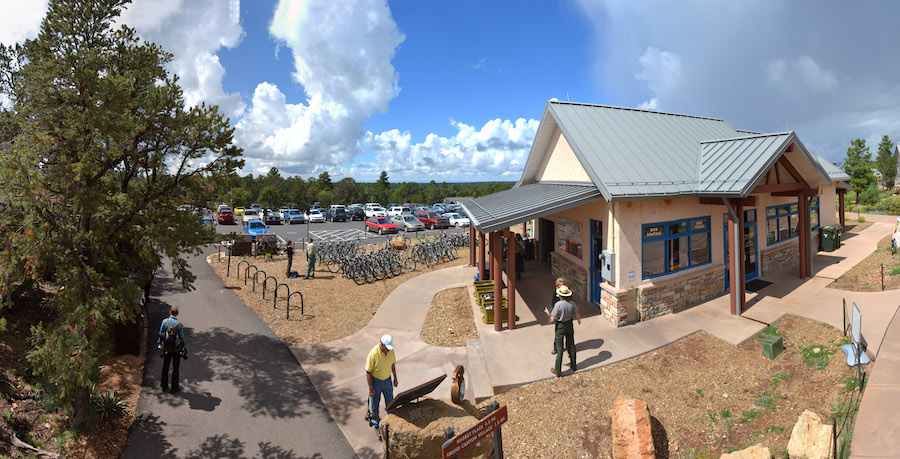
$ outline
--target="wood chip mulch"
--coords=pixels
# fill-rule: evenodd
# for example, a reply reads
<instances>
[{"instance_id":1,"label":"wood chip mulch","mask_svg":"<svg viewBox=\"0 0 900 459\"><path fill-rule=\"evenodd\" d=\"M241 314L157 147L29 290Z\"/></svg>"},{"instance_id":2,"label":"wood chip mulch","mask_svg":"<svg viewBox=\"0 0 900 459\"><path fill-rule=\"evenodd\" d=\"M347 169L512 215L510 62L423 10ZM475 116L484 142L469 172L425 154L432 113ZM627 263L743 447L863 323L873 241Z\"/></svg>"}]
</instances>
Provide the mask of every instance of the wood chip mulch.
<instances>
[{"instance_id":1,"label":"wood chip mulch","mask_svg":"<svg viewBox=\"0 0 900 459\"><path fill-rule=\"evenodd\" d=\"M890 234L878 242L876 250L861 262L849 270L827 287L841 290L867 292L873 292L882 291L882 265L884 276L884 290L891 290L900 288L900 250L897 255L891 255L890 248L891 236Z\"/></svg>"},{"instance_id":2,"label":"wood chip mulch","mask_svg":"<svg viewBox=\"0 0 900 459\"><path fill-rule=\"evenodd\" d=\"M433 300L421 332L421 337L423 341L433 346L444 347L458 347L465 346L467 340L478 338L467 290L465 287L444 290L437 293Z\"/></svg>"},{"instance_id":3,"label":"wood chip mulch","mask_svg":"<svg viewBox=\"0 0 900 459\"><path fill-rule=\"evenodd\" d=\"M648 354L596 369L540 381L516 388L478 404L482 408L494 400L508 406L509 420L503 427L504 454L519 458L585 457L611 457L611 410L616 397L624 395L648 402L658 457L715 457L727 451L760 443L766 446L778 457L785 454L791 430L802 412L809 408L827 420L833 403L854 393L845 393L847 378L855 376L857 370L848 368L839 346L843 341L839 330L821 323L793 316L786 316L773 325L785 341L785 352L772 362L761 355L761 344L765 333L736 347L703 332L698 332Z\"/></svg>"},{"instance_id":4,"label":"wood chip mulch","mask_svg":"<svg viewBox=\"0 0 900 459\"><path fill-rule=\"evenodd\" d=\"M441 269L465 264L468 260L462 249L460 257L449 262L441 262L430 268L419 262L415 271L411 273L404 272L397 276L368 284L358 285L351 279L346 279L340 273L331 273L323 266L317 267L315 278L306 280L301 277L296 279L286 279L286 255L276 255L268 259L261 257L231 257L231 275L227 277L227 256L210 255L207 260L215 272L223 279L226 288L233 292L268 325L279 338L290 345L304 345L328 342L349 336L363 328L371 319L386 297L400 284L419 275ZM262 274L253 293L252 269L250 279L245 284L242 271L239 280L237 266L241 260L246 260L287 286L279 289L277 302L273 308L273 281L268 281L266 299L262 299ZM299 299L296 295L291 302L290 320L286 318L286 291L301 291L304 303L303 315L299 309ZM295 254L292 270L305 274L306 261L303 253Z\"/></svg>"}]
</instances>

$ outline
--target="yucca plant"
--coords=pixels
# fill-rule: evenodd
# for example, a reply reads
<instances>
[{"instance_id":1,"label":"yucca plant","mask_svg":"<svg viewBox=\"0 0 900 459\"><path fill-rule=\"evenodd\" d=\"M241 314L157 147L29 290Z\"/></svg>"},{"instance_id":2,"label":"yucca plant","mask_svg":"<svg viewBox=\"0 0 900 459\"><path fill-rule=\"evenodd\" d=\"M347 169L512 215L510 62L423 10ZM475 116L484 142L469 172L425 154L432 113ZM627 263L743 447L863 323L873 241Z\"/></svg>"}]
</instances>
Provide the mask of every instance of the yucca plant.
<instances>
[{"instance_id":1,"label":"yucca plant","mask_svg":"<svg viewBox=\"0 0 900 459\"><path fill-rule=\"evenodd\" d=\"M122 400L116 392L112 390L104 392L97 392L96 389L92 391L92 403L94 406L95 410L101 419L104 419L111 415L118 415L123 413L126 411L127 407L126 403Z\"/></svg>"}]
</instances>

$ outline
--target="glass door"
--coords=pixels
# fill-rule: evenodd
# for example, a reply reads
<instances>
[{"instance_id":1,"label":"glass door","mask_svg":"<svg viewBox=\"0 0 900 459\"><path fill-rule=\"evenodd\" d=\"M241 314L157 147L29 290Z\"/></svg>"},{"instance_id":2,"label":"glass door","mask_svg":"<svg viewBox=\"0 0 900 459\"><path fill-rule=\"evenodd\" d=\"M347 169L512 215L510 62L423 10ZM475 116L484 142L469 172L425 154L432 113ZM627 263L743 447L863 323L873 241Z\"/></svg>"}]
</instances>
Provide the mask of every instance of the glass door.
<instances>
[{"instance_id":1,"label":"glass door","mask_svg":"<svg viewBox=\"0 0 900 459\"><path fill-rule=\"evenodd\" d=\"M756 209L744 210L744 226L743 231L745 256L744 260L745 266L745 281L749 281L758 277L757 240ZM729 263L728 258L730 254L728 244L728 215L726 212L723 216L723 236L725 260L725 288L730 289Z\"/></svg>"},{"instance_id":2,"label":"glass door","mask_svg":"<svg viewBox=\"0 0 900 459\"><path fill-rule=\"evenodd\" d=\"M599 307L601 303L601 290L600 283L603 282L601 270L601 265L599 260L602 249L602 225L600 221L592 219L590 222L591 226L591 260L590 267L591 289L590 287L591 300Z\"/></svg>"}]
</instances>

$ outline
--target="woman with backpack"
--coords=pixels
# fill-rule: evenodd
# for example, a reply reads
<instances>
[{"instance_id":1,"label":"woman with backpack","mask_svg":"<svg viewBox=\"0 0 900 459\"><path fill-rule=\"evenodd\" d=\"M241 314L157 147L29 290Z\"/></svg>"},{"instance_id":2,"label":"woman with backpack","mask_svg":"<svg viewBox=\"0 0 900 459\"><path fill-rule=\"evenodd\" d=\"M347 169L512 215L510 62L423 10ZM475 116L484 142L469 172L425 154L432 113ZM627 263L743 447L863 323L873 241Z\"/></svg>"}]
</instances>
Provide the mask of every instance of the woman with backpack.
<instances>
[{"instance_id":1,"label":"woman with backpack","mask_svg":"<svg viewBox=\"0 0 900 459\"><path fill-rule=\"evenodd\" d=\"M184 335L183 326L177 318L179 312L176 306L170 307L170 316L162 321L159 332L159 338L158 340L159 348L162 352L163 364L161 387L164 392L169 392L170 387L173 394L180 390L179 381L179 371L180 361L182 357L181 351L184 347ZM173 363L172 377L170 386L168 376L170 363Z\"/></svg>"}]
</instances>

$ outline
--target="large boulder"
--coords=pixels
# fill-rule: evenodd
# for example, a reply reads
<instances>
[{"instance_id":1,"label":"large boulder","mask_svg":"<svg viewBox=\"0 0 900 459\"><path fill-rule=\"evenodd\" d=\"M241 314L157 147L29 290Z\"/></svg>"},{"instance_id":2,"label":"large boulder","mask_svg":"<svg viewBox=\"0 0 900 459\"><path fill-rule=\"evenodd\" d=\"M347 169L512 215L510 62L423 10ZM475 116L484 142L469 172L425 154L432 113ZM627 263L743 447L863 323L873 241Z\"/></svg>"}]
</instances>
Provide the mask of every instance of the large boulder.
<instances>
[{"instance_id":1,"label":"large boulder","mask_svg":"<svg viewBox=\"0 0 900 459\"><path fill-rule=\"evenodd\" d=\"M380 426L386 457L399 459L410 458L441 458L441 446L446 441L445 432L449 426L457 435L477 423L479 419L474 416L465 409L448 401L426 398L416 403L406 404L382 419ZM455 457L464 458L491 458L493 453L492 435L488 436Z\"/></svg>"},{"instance_id":2,"label":"large boulder","mask_svg":"<svg viewBox=\"0 0 900 459\"><path fill-rule=\"evenodd\" d=\"M771 459L772 455L767 447L757 444L757 445L737 451L731 453L727 453L720 456L720 459Z\"/></svg>"},{"instance_id":3,"label":"large boulder","mask_svg":"<svg viewBox=\"0 0 900 459\"><path fill-rule=\"evenodd\" d=\"M655 447L653 441L651 425L651 418L646 402L629 398L625 396L620 396L615 400L612 412L612 436L613 448L612 453L614 458L639 458L644 459L655 458Z\"/></svg>"},{"instance_id":4,"label":"large boulder","mask_svg":"<svg viewBox=\"0 0 900 459\"><path fill-rule=\"evenodd\" d=\"M396 236L391 239L390 243L393 249L401 250L406 249L408 245L407 239L403 236Z\"/></svg>"},{"instance_id":5,"label":"large boulder","mask_svg":"<svg viewBox=\"0 0 900 459\"><path fill-rule=\"evenodd\" d=\"M806 410L801 415L793 428L788 445L788 451L790 459L824 459L832 457L832 425L822 424L822 420L820 416L810 410Z\"/></svg>"}]
</instances>

